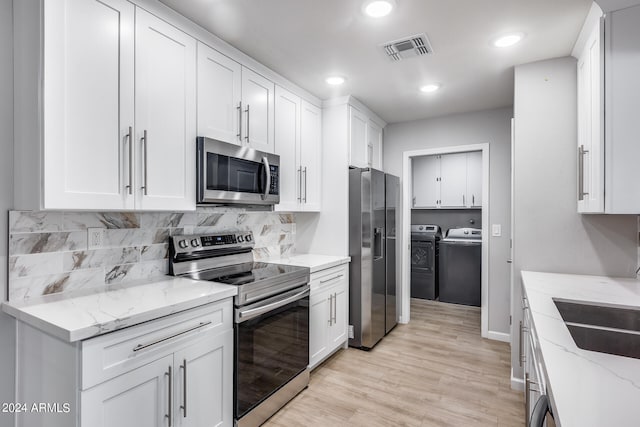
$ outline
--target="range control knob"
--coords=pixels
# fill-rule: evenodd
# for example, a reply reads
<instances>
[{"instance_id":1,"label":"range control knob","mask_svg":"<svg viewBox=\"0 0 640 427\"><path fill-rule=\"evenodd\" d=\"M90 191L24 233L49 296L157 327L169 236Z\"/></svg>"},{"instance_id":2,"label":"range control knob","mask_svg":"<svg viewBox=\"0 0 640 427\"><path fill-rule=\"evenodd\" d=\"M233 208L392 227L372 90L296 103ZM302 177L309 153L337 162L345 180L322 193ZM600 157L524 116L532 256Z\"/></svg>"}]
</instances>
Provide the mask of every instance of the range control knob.
<instances>
[{"instance_id":1,"label":"range control knob","mask_svg":"<svg viewBox=\"0 0 640 427\"><path fill-rule=\"evenodd\" d=\"M185 248L188 246L188 241L186 240L180 240L178 243L179 247L184 249Z\"/></svg>"},{"instance_id":2,"label":"range control knob","mask_svg":"<svg viewBox=\"0 0 640 427\"><path fill-rule=\"evenodd\" d=\"M199 246L199 242L198 239L192 239L191 242L191 246L193 247L197 247Z\"/></svg>"},{"instance_id":3,"label":"range control knob","mask_svg":"<svg viewBox=\"0 0 640 427\"><path fill-rule=\"evenodd\" d=\"M242 235L238 235L237 237L237 241L238 243L242 243L244 240L243 236Z\"/></svg>"},{"instance_id":4,"label":"range control knob","mask_svg":"<svg viewBox=\"0 0 640 427\"><path fill-rule=\"evenodd\" d=\"M252 240L252 236L251 234L247 234L244 238L246 242L251 242Z\"/></svg>"}]
</instances>

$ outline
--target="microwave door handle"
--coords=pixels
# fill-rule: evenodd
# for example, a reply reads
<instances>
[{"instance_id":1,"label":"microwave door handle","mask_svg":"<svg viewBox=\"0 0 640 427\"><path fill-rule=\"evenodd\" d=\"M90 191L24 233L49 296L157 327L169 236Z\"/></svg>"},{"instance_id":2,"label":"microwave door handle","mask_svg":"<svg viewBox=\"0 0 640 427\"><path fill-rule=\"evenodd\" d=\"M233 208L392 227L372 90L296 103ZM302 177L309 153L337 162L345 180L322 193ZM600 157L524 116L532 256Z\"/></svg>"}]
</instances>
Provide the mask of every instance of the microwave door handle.
<instances>
[{"instance_id":1,"label":"microwave door handle","mask_svg":"<svg viewBox=\"0 0 640 427\"><path fill-rule=\"evenodd\" d=\"M269 163L267 158L266 156L262 158L262 162L265 168L265 177L264 192L262 196L262 200L266 200L269 194L271 179L271 175Z\"/></svg>"}]
</instances>

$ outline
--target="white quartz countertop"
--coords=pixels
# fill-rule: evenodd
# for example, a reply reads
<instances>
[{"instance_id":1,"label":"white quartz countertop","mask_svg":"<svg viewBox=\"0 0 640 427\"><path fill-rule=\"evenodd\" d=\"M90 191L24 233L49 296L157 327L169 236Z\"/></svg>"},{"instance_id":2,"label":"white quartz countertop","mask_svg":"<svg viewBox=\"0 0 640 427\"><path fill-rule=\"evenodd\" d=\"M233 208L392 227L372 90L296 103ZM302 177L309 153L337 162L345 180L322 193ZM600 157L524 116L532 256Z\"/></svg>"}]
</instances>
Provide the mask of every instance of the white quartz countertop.
<instances>
[{"instance_id":1,"label":"white quartz countertop","mask_svg":"<svg viewBox=\"0 0 640 427\"><path fill-rule=\"evenodd\" d=\"M310 254L299 254L297 255L293 255L286 257L279 257L262 260L263 262L272 263L277 263L310 268L310 273L312 273L350 262L350 257L346 256L334 256Z\"/></svg>"},{"instance_id":2,"label":"white quartz countertop","mask_svg":"<svg viewBox=\"0 0 640 427\"><path fill-rule=\"evenodd\" d=\"M548 393L557 412L555 416L556 424L565 427L614 426L619 427L640 425L640 359L607 354L584 350L577 347L554 303L553 298L636 307L640 307L640 281L631 279L578 275L531 272L522 271L522 278L541 352L548 381Z\"/></svg>"},{"instance_id":3,"label":"white quartz countertop","mask_svg":"<svg viewBox=\"0 0 640 427\"><path fill-rule=\"evenodd\" d=\"M81 294L59 295L51 295L19 302L7 302L2 304L2 310L17 319L68 342L72 342L85 339L209 303L235 296L237 292L237 287L217 283L165 276L167 277L148 283L115 288L101 291Z\"/></svg>"}]
</instances>

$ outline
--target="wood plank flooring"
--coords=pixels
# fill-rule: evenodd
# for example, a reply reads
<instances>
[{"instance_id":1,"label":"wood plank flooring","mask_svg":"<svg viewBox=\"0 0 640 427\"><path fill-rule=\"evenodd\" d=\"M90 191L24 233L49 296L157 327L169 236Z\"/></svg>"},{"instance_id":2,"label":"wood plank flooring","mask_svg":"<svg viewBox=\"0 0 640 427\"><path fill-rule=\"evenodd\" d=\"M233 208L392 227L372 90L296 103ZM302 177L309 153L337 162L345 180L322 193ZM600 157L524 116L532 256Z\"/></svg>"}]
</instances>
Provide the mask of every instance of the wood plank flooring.
<instances>
[{"instance_id":1,"label":"wood plank flooring","mask_svg":"<svg viewBox=\"0 0 640 427\"><path fill-rule=\"evenodd\" d=\"M270 427L317 426L501 426L524 426L524 404L523 393L510 390L510 352L508 344L480 338L480 308L413 299L411 303L411 323L406 325L399 325L372 350L368 352L350 348L340 351L312 372L309 386L264 425Z\"/></svg>"}]
</instances>

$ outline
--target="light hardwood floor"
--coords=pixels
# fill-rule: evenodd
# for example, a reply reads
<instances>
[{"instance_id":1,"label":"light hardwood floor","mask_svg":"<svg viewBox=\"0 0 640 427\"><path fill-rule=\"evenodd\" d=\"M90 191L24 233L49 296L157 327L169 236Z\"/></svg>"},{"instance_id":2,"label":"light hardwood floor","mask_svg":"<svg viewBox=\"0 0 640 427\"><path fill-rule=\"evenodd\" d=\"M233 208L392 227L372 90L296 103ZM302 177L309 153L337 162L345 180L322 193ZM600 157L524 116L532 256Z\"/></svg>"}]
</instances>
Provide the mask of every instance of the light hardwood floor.
<instances>
[{"instance_id":1,"label":"light hardwood floor","mask_svg":"<svg viewBox=\"0 0 640 427\"><path fill-rule=\"evenodd\" d=\"M340 351L312 372L309 386L264 425L270 427L313 426L484 426L524 426L524 402L522 393L510 390L510 352L508 344L480 338L480 308L453 305L423 300L411 300L411 322L406 325L399 325L372 350L368 352L350 348Z\"/></svg>"}]
</instances>

